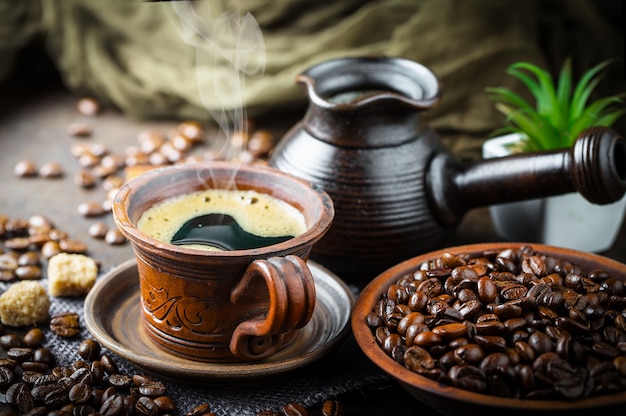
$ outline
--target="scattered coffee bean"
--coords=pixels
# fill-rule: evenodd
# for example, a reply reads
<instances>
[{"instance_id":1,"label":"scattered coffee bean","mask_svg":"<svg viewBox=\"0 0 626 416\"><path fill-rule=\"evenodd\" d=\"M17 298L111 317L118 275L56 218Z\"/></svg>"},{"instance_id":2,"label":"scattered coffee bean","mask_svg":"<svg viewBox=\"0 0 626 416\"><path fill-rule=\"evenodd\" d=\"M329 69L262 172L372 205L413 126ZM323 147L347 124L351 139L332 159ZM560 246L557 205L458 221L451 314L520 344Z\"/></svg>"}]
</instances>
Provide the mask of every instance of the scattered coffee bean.
<instances>
[{"instance_id":1,"label":"scattered coffee bean","mask_svg":"<svg viewBox=\"0 0 626 416\"><path fill-rule=\"evenodd\" d=\"M150 154L158 150L160 146L164 144L166 140L164 135L160 131L156 130L147 130L139 133L137 139L139 143L139 150L146 154Z\"/></svg>"},{"instance_id":2,"label":"scattered coffee bean","mask_svg":"<svg viewBox=\"0 0 626 416\"><path fill-rule=\"evenodd\" d=\"M62 251L58 242L56 241L48 241L43 245L41 249L41 253L44 258L48 259L57 254L61 253Z\"/></svg>"},{"instance_id":3,"label":"scattered coffee bean","mask_svg":"<svg viewBox=\"0 0 626 416\"><path fill-rule=\"evenodd\" d=\"M80 113L84 115L91 116L97 115L100 110L100 103L93 98L87 97L79 100L77 104L77 108Z\"/></svg>"},{"instance_id":4,"label":"scattered coffee bean","mask_svg":"<svg viewBox=\"0 0 626 416\"><path fill-rule=\"evenodd\" d=\"M269 131L265 130L258 130L253 133L248 141L247 146L247 150L253 154L257 156L267 156L274 146L274 142L273 137Z\"/></svg>"},{"instance_id":5,"label":"scattered coffee bean","mask_svg":"<svg viewBox=\"0 0 626 416\"><path fill-rule=\"evenodd\" d=\"M117 365L111 358L111 357L105 354L101 356L100 361L106 373L111 374L115 374L119 372Z\"/></svg>"},{"instance_id":6,"label":"scattered coffee bean","mask_svg":"<svg viewBox=\"0 0 626 416\"><path fill-rule=\"evenodd\" d=\"M64 176L64 166L57 162L50 162L41 166L38 173L40 177L49 178L59 178Z\"/></svg>"},{"instance_id":7,"label":"scattered coffee bean","mask_svg":"<svg viewBox=\"0 0 626 416\"><path fill-rule=\"evenodd\" d=\"M54 315L50 319L50 328L53 333L61 337L66 338L71 338L75 337L79 334L81 329L78 314L69 312L67 313L62 313Z\"/></svg>"},{"instance_id":8,"label":"scattered coffee bean","mask_svg":"<svg viewBox=\"0 0 626 416\"><path fill-rule=\"evenodd\" d=\"M125 236L116 228L110 228L106 233L104 238L107 243L113 245L119 245L123 244L127 241Z\"/></svg>"},{"instance_id":9,"label":"scattered coffee bean","mask_svg":"<svg viewBox=\"0 0 626 416\"><path fill-rule=\"evenodd\" d=\"M322 412L323 416L344 416L344 410L343 406L339 401L335 400L325 400L322 406Z\"/></svg>"},{"instance_id":10,"label":"scattered coffee bean","mask_svg":"<svg viewBox=\"0 0 626 416\"><path fill-rule=\"evenodd\" d=\"M4 246L12 250L23 251L28 249L30 245L30 241L28 237L15 237L5 240L4 244Z\"/></svg>"},{"instance_id":11,"label":"scattered coffee bean","mask_svg":"<svg viewBox=\"0 0 626 416\"><path fill-rule=\"evenodd\" d=\"M85 243L79 240L67 238L59 241L59 247L62 252L73 254L83 254L87 252L87 247Z\"/></svg>"},{"instance_id":12,"label":"scattered coffee bean","mask_svg":"<svg viewBox=\"0 0 626 416\"><path fill-rule=\"evenodd\" d=\"M26 265L17 267L14 273L16 277L20 280L38 280L42 278L42 269L38 266Z\"/></svg>"},{"instance_id":13,"label":"scattered coffee bean","mask_svg":"<svg viewBox=\"0 0 626 416\"><path fill-rule=\"evenodd\" d=\"M107 233L109 229L107 225L105 223L101 222L96 222L89 227L88 232L88 233L91 237L99 239L103 239Z\"/></svg>"},{"instance_id":14,"label":"scattered coffee bean","mask_svg":"<svg viewBox=\"0 0 626 416\"><path fill-rule=\"evenodd\" d=\"M135 411L137 415L142 416L157 416L159 413L159 409L154 400L148 397L142 396L137 401L135 405Z\"/></svg>"},{"instance_id":15,"label":"scattered coffee bean","mask_svg":"<svg viewBox=\"0 0 626 416\"><path fill-rule=\"evenodd\" d=\"M308 412L306 408L302 405L298 403L294 402L290 402L283 406L283 412L285 416L307 416Z\"/></svg>"},{"instance_id":16,"label":"scattered coffee bean","mask_svg":"<svg viewBox=\"0 0 626 416\"><path fill-rule=\"evenodd\" d=\"M161 396L153 399L154 403L156 404L158 409L161 414L166 414L174 412L176 408L176 406L174 402L170 397L165 396Z\"/></svg>"},{"instance_id":17,"label":"scattered coffee bean","mask_svg":"<svg viewBox=\"0 0 626 416\"><path fill-rule=\"evenodd\" d=\"M67 126L67 133L72 136L77 137L87 137L92 135L93 129L89 124L75 122L77 123L72 123Z\"/></svg>"},{"instance_id":18,"label":"scattered coffee bean","mask_svg":"<svg viewBox=\"0 0 626 416\"><path fill-rule=\"evenodd\" d=\"M96 184L96 177L89 171L83 169L74 175L74 183L78 186L85 189L89 189L93 188Z\"/></svg>"},{"instance_id":19,"label":"scattered coffee bean","mask_svg":"<svg viewBox=\"0 0 626 416\"><path fill-rule=\"evenodd\" d=\"M80 356L86 360L93 361L97 359L100 354L101 348L99 343L92 339L86 339L80 343L77 351Z\"/></svg>"},{"instance_id":20,"label":"scattered coffee bean","mask_svg":"<svg viewBox=\"0 0 626 416\"><path fill-rule=\"evenodd\" d=\"M103 208L101 203L97 202L85 202L78 205L77 211L80 215L86 217L97 217L101 216L105 214L105 210Z\"/></svg>"},{"instance_id":21,"label":"scattered coffee bean","mask_svg":"<svg viewBox=\"0 0 626 416\"><path fill-rule=\"evenodd\" d=\"M43 331L39 328L32 328L27 331L23 337L23 343L28 347L36 347L42 344L44 339L44 335Z\"/></svg>"},{"instance_id":22,"label":"scattered coffee bean","mask_svg":"<svg viewBox=\"0 0 626 416\"><path fill-rule=\"evenodd\" d=\"M203 140L204 132L202 127L200 123L196 121L184 121L179 124L176 128L177 132L191 141L195 143L201 142Z\"/></svg>"},{"instance_id":23,"label":"scattered coffee bean","mask_svg":"<svg viewBox=\"0 0 626 416\"><path fill-rule=\"evenodd\" d=\"M207 416L211 414L210 405L206 403L205 403L198 405L192 409L185 413L185 416Z\"/></svg>"},{"instance_id":24,"label":"scattered coffee bean","mask_svg":"<svg viewBox=\"0 0 626 416\"><path fill-rule=\"evenodd\" d=\"M38 175L38 169L36 165L32 161L24 160L17 163L14 168L14 173L19 177L34 177Z\"/></svg>"},{"instance_id":25,"label":"scattered coffee bean","mask_svg":"<svg viewBox=\"0 0 626 416\"><path fill-rule=\"evenodd\" d=\"M17 261L17 265L20 266L40 266L41 262L40 257L38 253L34 251L28 251L30 252L23 253L18 257Z\"/></svg>"}]
</instances>

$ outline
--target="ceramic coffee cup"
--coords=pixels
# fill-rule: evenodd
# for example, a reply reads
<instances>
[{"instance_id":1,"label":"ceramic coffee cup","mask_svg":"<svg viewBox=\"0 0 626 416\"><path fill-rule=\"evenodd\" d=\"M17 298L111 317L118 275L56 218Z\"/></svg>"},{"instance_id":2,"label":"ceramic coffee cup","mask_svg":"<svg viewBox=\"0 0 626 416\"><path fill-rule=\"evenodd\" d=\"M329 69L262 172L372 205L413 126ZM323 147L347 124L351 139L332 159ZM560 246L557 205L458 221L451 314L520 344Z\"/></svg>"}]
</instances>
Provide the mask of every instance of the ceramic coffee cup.
<instances>
[{"instance_id":1,"label":"ceramic coffee cup","mask_svg":"<svg viewBox=\"0 0 626 416\"><path fill-rule=\"evenodd\" d=\"M140 280L143 323L147 333L158 346L172 354L192 360L208 362L229 362L261 360L268 357L286 345L300 328L306 325L313 313L315 302L315 288L312 275L306 263L313 244L325 234L332 222L334 211L330 197L317 186L272 168L234 165L225 162L178 165L152 170L129 181L121 188L114 199L113 212L117 226L130 242L136 256ZM208 251L178 246L149 236L137 228L137 221L147 209L165 200L198 191L206 188L251 190L274 197L296 208L304 216L306 231L286 241L263 247L225 251Z\"/></svg>"}]
</instances>

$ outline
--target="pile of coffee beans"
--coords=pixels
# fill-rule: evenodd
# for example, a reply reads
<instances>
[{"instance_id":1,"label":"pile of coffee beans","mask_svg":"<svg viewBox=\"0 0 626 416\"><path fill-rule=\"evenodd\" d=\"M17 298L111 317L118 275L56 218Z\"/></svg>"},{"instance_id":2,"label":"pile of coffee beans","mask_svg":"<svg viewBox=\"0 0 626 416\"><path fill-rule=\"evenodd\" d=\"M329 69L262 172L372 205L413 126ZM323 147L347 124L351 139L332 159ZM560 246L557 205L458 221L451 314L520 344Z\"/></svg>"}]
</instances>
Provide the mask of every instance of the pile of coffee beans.
<instances>
[{"instance_id":1,"label":"pile of coffee beans","mask_svg":"<svg viewBox=\"0 0 626 416\"><path fill-rule=\"evenodd\" d=\"M88 250L87 244L79 240L71 238L69 233L56 227L50 219L43 215L33 215L27 219L15 218L0 214L0 281L37 280L43 278L43 265L46 260L59 253L86 254Z\"/></svg>"},{"instance_id":2,"label":"pile of coffee beans","mask_svg":"<svg viewBox=\"0 0 626 416\"><path fill-rule=\"evenodd\" d=\"M0 359L0 390L4 395L9 408L0 409L0 416L34 415L91 415L112 416L123 415L154 416L178 413L187 416L214 416L209 403L203 403L185 411L177 408L175 401L168 394L166 383L141 373L129 374L120 371L112 357L104 352L100 344L90 337L79 343L76 352L79 358L69 365L57 365L57 359L50 350L44 347L45 332L37 327L22 331L11 332L0 324L0 345L4 353ZM270 411L259 412L258 416L308 416L310 410L294 401L283 405L282 412ZM319 410L323 416L341 416L345 413L340 402L330 399L324 402ZM66 318L72 314L60 314L59 317ZM58 336L68 336L63 332L58 332Z\"/></svg>"},{"instance_id":3,"label":"pile of coffee beans","mask_svg":"<svg viewBox=\"0 0 626 416\"><path fill-rule=\"evenodd\" d=\"M131 376L120 373L117 366L110 356L102 352L100 345L94 339L86 339L79 344L77 353L80 358L70 365L64 366L56 366L56 359L50 350L42 346L44 341L44 332L38 328L32 328L22 336L12 333L7 333L2 329L5 333L0 338L0 345L6 353L6 358L0 359L0 389L5 393L6 403L11 406L0 413L4 415L50 415L54 414L95 415L122 415L126 414L147 415L170 414L175 410L175 403L166 395L167 391L165 384L141 374L136 374Z\"/></svg>"},{"instance_id":4,"label":"pile of coffee beans","mask_svg":"<svg viewBox=\"0 0 626 416\"><path fill-rule=\"evenodd\" d=\"M583 270L575 264L537 252L530 246L495 251L487 251L477 256L445 254L439 258L425 263L390 286L366 319L378 343L389 356L412 371L439 382L475 392L504 397L549 400L584 398L620 392L626 390L626 292L622 276L612 276L602 270Z\"/></svg>"}]
</instances>

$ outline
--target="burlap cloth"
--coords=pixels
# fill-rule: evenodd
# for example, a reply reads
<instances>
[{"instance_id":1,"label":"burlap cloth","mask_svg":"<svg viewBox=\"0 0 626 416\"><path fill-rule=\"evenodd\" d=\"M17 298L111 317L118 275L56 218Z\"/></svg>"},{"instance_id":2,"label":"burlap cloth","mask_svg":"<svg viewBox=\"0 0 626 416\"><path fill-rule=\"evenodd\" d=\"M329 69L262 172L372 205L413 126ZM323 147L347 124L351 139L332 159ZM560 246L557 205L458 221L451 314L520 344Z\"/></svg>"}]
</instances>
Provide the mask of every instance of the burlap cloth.
<instances>
[{"instance_id":1,"label":"burlap cloth","mask_svg":"<svg viewBox=\"0 0 626 416\"><path fill-rule=\"evenodd\" d=\"M345 0L334 2L311 0L228 0L194 1L194 11L176 15L174 5L185 10L185 2L100 1L84 0L0 0L0 81L14 72L19 51L35 39L40 40L68 88L79 94L88 94L119 108L130 116L143 118L158 117L209 120L226 110L242 108L252 117L260 117L284 109L303 108L307 97L294 83L295 76L312 65L333 58L360 55L391 55L414 60L432 69L444 85L444 100L426 116L455 152L476 155L485 136L501 126L503 120L483 90L489 86L506 86L519 90L521 86L504 71L513 62L524 60L544 66L556 73L567 56L573 56L577 74L604 59L618 58L619 62L611 67L606 81L598 86L597 93L604 95L624 92L623 12L621 0L535 0L521 1L481 0ZM235 66L248 74L238 95L231 79ZM256 26L246 29L246 18L251 16Z\"/></svg>"},{"instance_id":2,"label":"burlap cloth","mask_svg":"<svg viewBox=\"0 0 626 416\"><path fill-rule=\"evenodd\" d=\"M211 384L209 379L205 384L194 382L186 382L183 374L179 380L170 379L135 368L131 363L105 349L102 350L112 358L123 374L147 374L165 382L168 390L167 395L173 399L178 407L174 414L182 415L199 404L208 403L215 415L253 415L264 410L272 410L279 411L286 404L294 401L308 407L319 405L327 398L334 398L343 393L350 392L379 383L387 384L390 379L369 361L360 350L349 331L328 355L311 364L276 378L257 380L252 379L243 384L230 384L226 386ZM45 333L44 346L52 351L56 358L56 366L70 365L80 358L77 351L81 341L92 337L84 325L83 298L51 298L50 315L62 312L77 312L83 324L81 334L73 339L62 338L52 333L48 328L42 327ZM0 291L4 291L9 283L0 282ZM47 288L47 278L40 282ZM99 278L106 274L106 270L101 272ZM359 289L351 287L355 294Z\"/></svg>"}]
</instances>

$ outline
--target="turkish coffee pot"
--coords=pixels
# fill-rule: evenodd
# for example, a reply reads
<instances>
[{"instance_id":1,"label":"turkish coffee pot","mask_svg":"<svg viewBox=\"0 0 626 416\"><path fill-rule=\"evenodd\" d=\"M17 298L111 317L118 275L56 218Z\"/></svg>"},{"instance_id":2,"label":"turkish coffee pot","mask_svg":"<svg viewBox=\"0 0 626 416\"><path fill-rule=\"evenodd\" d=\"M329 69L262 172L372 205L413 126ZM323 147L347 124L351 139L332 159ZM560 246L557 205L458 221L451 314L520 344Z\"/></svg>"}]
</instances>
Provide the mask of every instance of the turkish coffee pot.
<instances>
[{"instance_id":1,"label":"turkish coffee pot","mask_svg":"<svg viewBox=\"0 0 626 416\"><path fill-rule=\"evenodd\" d=\"M441 89L437 78L428 68L410 60L385 57L358 57L332 60L311 67L295 79L307 91L309 104L303 119L290 129L272 152L270 165L319 185L330 195L335 205L335 217L330 230L313 248L311 258L337 273L350 279L369 280L392 265L424 252L443 247L451 239L457 226L469 210L494 204L578 192L592 203L605 204L619 200L626 190L626 142L613 129L593 128L583 132L571 148L538 153L530 153L477 161L461 161L445 149L437 135L422 118L422 112L431 108L441 99Z\"/></svg>"}]
</instances>

